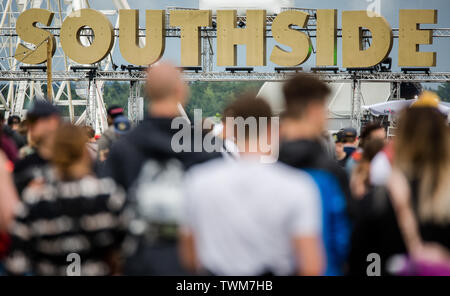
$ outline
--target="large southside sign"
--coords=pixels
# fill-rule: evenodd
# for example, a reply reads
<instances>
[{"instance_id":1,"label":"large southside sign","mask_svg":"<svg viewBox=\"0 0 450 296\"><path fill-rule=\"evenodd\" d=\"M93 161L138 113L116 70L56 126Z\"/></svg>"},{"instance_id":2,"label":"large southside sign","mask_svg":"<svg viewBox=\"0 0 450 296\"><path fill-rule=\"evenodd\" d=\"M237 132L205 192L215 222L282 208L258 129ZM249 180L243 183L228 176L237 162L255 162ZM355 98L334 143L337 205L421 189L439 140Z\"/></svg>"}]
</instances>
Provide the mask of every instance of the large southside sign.
<instances>
[{"instance_id":1,"label":"large southside sign","mask_svg":"<svg viewBox=\"0 0 450 296\"><path fill-rule=\"evenodd\" d=\"M393 43L392 29L384 17L363 11L342 11L342 59L344 68L373 66L383 61L391 52ZM100 12L92 9L81 9L67 16L60 29L60 43L66 55L75 62L82 64L90 64L99 62L109 54L114 43L114 28L106 16ZM266 10L246 10L247 19L245 28L236 28L237 17L236 10L217 10L217 66L236 66L237 62L236 46L242 44L246 45L246 62L248 66L266 66ZM154 63L162 57L165 49L165 10L146 10L146 29L145 46L139 47L139 10L119 10L119 45L122 56L128 63L136 65L146 65ZM423 30L419 28L420 24L437 24L437 10L399 10L399 31L398 64L404 67L436 67L436 52L419 52L419 44L432 44L432 30ZM309 16L306 12L291 10L282 12L276 16L271 27L273 38L279 43L292 48L289 52L276 45L270 55L270 61L281 66L297 66L307 61L311 54L311 41L309 36L292 26L304 28L308 21ZM17 20L16 31L21 40L36 45L34 50L20 43L15 54L16 59L28 64L40 64L47 60L47 46L40 46L50 38L54 41L54 36L47 30L37 27L37 22L49 27L55 13L44 9L31 9L22 13ZM212 27L212 10L174 10L170 11L169 26L181 27L181 66L201 66L200 27ZM337 10L317 9L316 62L317 66L333 66L337 64ZM80 40L80 31L86 27L92 28L95 40L88 46L84 46ZM364 49L362 45L363 38L362 28L367 28L373 34L370 48ZM51 49L54 55L56 42L50 42Z\"/></svg>"}]
</instances>

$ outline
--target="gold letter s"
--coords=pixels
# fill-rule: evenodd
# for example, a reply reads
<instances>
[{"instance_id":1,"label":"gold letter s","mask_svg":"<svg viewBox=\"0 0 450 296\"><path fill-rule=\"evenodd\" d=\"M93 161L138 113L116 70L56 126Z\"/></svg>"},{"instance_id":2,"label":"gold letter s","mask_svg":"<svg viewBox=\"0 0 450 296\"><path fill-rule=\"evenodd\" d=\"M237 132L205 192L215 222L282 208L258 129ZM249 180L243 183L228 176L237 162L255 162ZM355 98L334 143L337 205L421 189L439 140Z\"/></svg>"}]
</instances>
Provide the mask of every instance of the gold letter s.
<instances>
[{"instance_id":1,"label":"gold letter s","mask_svg":"<svg viewBox=\"0 0 450 296\"><path fill-rule=\"evenodd\" d=\"M41 23L48 27L51 23L54 15L51 11L44 9L30 9L25 11L18 17L16 25L16 32L21 40L37 45L35 49L31 49L22 44L19 44L13 57L20 62L28 64L37 64L44 63L47 59L47 43L45 42L49 37L53 38L52 47L52 57L56 49L56 44L54 36L49 32L41 28L36 27L36 23Z\"/></svg>"}]
</instances>

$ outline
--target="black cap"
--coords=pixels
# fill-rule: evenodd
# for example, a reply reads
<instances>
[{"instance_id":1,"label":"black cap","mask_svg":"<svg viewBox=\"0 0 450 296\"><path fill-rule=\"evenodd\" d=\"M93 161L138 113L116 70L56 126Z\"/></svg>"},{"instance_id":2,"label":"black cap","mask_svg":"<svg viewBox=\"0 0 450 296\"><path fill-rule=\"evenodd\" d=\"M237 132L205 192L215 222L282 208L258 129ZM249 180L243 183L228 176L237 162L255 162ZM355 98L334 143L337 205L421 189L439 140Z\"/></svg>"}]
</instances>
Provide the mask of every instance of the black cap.
<instances>
[{"instance_id":1,"label":"black cap","mask_svg":"<svg viewBox=\"0 0 450 296\"><path fill-rule=\"evenodd\" d=\"M355 128L349 127L348 128L344 128L342 131L343 133L343 137L355 137L356 139L357 135L357 130Z\"/></svg>"},{"instance_id":2,"label":"black cap","mask_svg":"<svg viewBox=\"0 0 450 296\"><path fill-rule=\"evenodd\" d=\"M340 131L338 132L334 134L333 133L333 138L336 144L337 143L343 143L344 141L344 136L343 131Z\"/></svg>"},{"instance_id":3,"label":"black cap","mask_svg":"<svg viewBox=\"0 0 450 296\"><path fill-rule=\"evenodd\" d=\"M30 109L28 109L27 116L28 119L36 119L49 117L55 115L59 116L59 112L57 108L53 105L47 101L43 100L37 100L37 99L33 101L33 102Z\"/></svg>"},{"instance_id":4,"label":"black cap","mask_svg":"<svg viewBox=\"0 0 450 296\"><path fill-rule=\"evenodd\" d=\"M124 112L123 108L119 106L115 105L113 106L112 106L107 109L107 113L110 117L114 119L115 118L118 116L122 116Z\"/></svg>"},{"instance_id":5,"label":"black cap","mask_svg":"<svg viewBox=\"0 0 450 296\"><path fill-rule=\"evenodd\" d=\"M8 117L8 125L10 126L14 124L19 124L21 121L20 117L16 115L12 115Z\"/></svg>"}]
</instances>

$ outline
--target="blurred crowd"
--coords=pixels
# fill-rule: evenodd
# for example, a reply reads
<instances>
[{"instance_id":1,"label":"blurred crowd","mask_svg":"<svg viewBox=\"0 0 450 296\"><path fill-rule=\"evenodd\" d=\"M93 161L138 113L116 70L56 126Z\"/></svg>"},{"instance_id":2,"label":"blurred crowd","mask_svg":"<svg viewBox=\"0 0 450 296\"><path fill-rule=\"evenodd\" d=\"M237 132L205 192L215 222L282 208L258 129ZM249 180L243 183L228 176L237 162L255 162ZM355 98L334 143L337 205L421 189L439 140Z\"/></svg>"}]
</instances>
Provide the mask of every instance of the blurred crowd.
<instances>
[{"instance_id":1,"label":"blurred crowd","mask_svg":"<svg viewBox=\"0 0 450 296\"><path fill-rule=\"evenodd\" d=\"M187 103L189 89L176 68L167 63L159 63L148 70L145 91L149 102L146 119L137 125L131 125L120 106L110 106L107 111L109 128L100 136L90 126L77 126L64 122L57 108L46 101L35 100L24 118L14 115L0 118L0 275L66 275L76 273L85 275L450 275L450 138L448 120L438 109L439 99L433 92L423 92L415 103L400 113L394 135L387 137L386 127L377 122L366 122L360 131L350 127L334 132L327 131L327 99L331 92L327 84L308 74L297 74L284 83L284 112L275 115L266 101L251 94L243 94L223 110L222 121L214 123L221 128L204 129L201 138L212 136L222 149L215 152L200 150L175 152L172 145L180 129L172 123ZM226 118L256 119L257 131L236 139L236 127L227 125ZM75 254L80 258L79 267L74 267L68 257ZM261 156L279 155L273 162L261 162ZM261 138L269 144L270 150L260 147ZM269 127L261 125L261 119L268 120Z\"/></svg>"}]
</instances>

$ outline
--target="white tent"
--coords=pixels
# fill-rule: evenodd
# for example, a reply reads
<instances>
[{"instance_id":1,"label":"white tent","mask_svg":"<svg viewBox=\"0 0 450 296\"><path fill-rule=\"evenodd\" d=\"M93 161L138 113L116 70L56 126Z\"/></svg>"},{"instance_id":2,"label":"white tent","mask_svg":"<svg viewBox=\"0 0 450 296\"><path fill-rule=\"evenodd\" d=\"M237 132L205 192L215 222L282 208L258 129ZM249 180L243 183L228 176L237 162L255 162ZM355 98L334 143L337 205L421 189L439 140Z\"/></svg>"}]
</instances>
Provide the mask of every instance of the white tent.
<instances>
[{"instance_id":1,"label":"white tent","mask_svg":"<svg viewBox=\"0 0 450 296\"><path fill-rule=\"evenodd\" d=\"M400 100L392 101L364 106L362 108L370 113L374 116L381 116L386 115L384 116L394 115L404 109L408 107L418 99L414 99L412 100ZM444 114L448 116L450 112L450 104L442 101L439 105L439 110Z\"/></svg>"},{"instance_id":2,"label":"white tent","mask_svg":"<svg viewBox=\"0 0 450 296\"><path fill-rule=\"evenodd\" d=\"M350 116L351 118L351 97L351 83L328 83L332 90L332 92L329 98L328 108L329 112L329 130L338 130L347 127L351 125ZM362 95L361 102L361 106L386 102L390 98L391 87L390 83L370 82L363 82L361 85L361 91ZM282 92L282 82L266 82L259 91L258 97L263 98L268 102L275 114L281 113L284 109L284 100Z\"/></svg>"},{"instance_id":3,"label":"white tent","mask_svg":"<svg viewBox=\"0 0 450 296\"><path fill-rule=\"evenodd\" d=\"M285 107L283 91L282 92L283 82L265 82L258 92L257 97L265 100L270 106L274 114L277 115L281 114L284 111Z\"/></svg>"}]
</instances>

